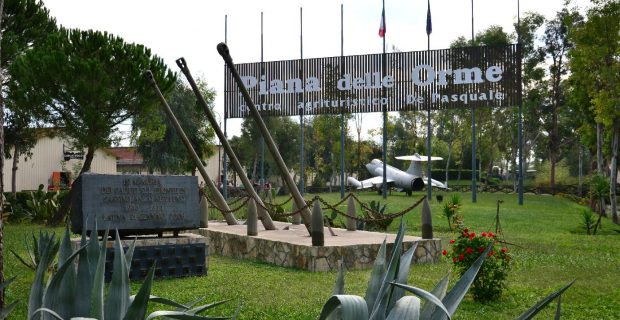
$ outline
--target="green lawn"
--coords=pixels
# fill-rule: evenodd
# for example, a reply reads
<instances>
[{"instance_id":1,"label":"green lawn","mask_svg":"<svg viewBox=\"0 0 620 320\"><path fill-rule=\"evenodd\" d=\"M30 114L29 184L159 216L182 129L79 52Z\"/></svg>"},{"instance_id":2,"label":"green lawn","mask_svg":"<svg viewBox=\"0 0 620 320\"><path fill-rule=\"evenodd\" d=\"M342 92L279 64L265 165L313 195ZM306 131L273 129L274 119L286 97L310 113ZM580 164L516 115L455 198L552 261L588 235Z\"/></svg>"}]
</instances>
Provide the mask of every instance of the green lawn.
<instances>
[{"instance_id":1,"label":"green lawn","mask_svg":"<svg viewBox=\"0 0 620 320\"><path fill-rule=\"evenodd\" d=\"M493 229L497 200L504 200L500 209L502 226L507 241L517 245L510 248L514 257L506 293L496 302L482 305L466 298L455 314L455 319L512 319L544 296L572 280L577 280L563 298L563 319L617 319L620 312L620 281L618 277L620 262L620 234L614 231L620 227L612 225L608 218L603 221L603 229L595 236L587 236L579 227L581 206L559 197L526 195L524 206L518 206L516 195L478 193L478 203L471 203L471 194L466 193L461 196L465 224L474 231L481 232ZM208 276L196 278L157 280L154 285L153 294L174 299L180 302L188 302L205 295L207 301L233 299L215 311L229 315L239 303L243 303L240 319L316 319L323 304L330 295L336 277L336 273L315 273L272 266L267 264L237 260L211 255ZM34 274L17 262L7 249L14 249L24 254L23 237L42 227L29 225L7 225L5 229L5 272L7 277L15 276L19 278L8 288L7 301L21 300L12 318L25 320L28 291ZM413 265L408 283L429 290L447 273L452 265L445 258L437 265ZM353 271L346 274L345 287L348 293L363 295L371 271ZM435 236L441 238L445 248L455 235L450 233L445 219L440 214L441 203L432 202ZM410 198L401 193L394 193L388 199L388 212L399 211L409 206L423 194L419 192ZM420 235L420 208L405 216L408 234ZM376 193L359 193L365 201L382 200ZM339 201L339 193L320 195L331 203ZM538 317L544 319L553 317L553 307ZM391 232L395 231L398 223L392 223ZM276 198L277 203L287 198ZM63 229L54 229L60 235Z\"/></svg>"}]
</instances>

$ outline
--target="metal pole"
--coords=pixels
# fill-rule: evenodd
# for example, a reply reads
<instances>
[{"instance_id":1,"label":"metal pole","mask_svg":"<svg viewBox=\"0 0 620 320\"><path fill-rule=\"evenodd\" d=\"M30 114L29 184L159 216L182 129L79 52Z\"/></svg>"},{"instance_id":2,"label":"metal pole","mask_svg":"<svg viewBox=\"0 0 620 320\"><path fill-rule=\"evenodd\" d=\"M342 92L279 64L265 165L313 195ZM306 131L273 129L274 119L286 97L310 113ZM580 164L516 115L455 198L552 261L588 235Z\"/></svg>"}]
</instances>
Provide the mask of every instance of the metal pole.
<instances>
[{"instance_id":1,"label":"metal pole","mask_svg":"<svg viewBox=\"0 0 620 320\"><path fill-rule=\"evenodd\" d=\"M382 189L383 199L387 199L387 134L387 124L388 120L387 113L387 105L382 105L383 123L383 144L382 148L383 154L383 174ZM386 61L386 48L385 33L382 38L383 39L383 43L382 47L383 51L382 58L382 77L386 76L386 68L387 70ZM385 26L385 0L382 1L383 5L382 18ZM382 98L386 98L386 88L382 85Z\"/></svg>"},{"instance_id":2,"label":"metal pole","mask_svg":"<svg viewBox=\"0 0 620 320\"><path fill-rule=\"evenodd\" d=\"M264 137L261 135L259 144L260 148L260 171L259 186L259 190L263 190L265 182L264 162L265 158L265 144ZM261 35L261 77L265 74L264 66L263 49L263 12L261 12L261 29L260 27ZM264 99L261 94L261 103L263 103Z\"/></svg>"},{"instance_id":3,"label":"metal pole","mask_svg":"<svg viewBox=\"0 0 620 320\"><path fill-rule=\"evenodd\" d=\"M431 142L432 135L431 124L431 107L428 103L427 110L427 153L428 151L427 160L427 199L432 200L432 181L431 160L432 149ZM430 51L430 34L427 29L427 51ZM431 13L430 12L430 0L428 2L428 10L427 14Z\"/></svg>"},{"instance_id":4,"label":"metal pole","mask_svg":"<svg viewBox=\"0 0 620 320\"><path fill-rule=\"evenodd\" d=\"M171 122L188 151L207 186L212 193L218 206L225 211L223 214L228 225L234 225L238 224L235 218L232 214L228 205L213 182L208 175L205 168L202 164L202 161L196 153L190 142L173 113L171 109L160 90L155 80L151 71L147 70L144 75L154 88L162 104L163 109Z\"/></svg>"},{"instance_id":5,"label":"metal pole","mask_svg":"<svg viewBox=\"0 0 620 320\"><path fill-rule=\"evenodd\" d=\"M227 188L228 182L227 176L228 172L227 157L226 153L224 153L223 158L223 181L222 192L224 199L228 200L228 192ZM225 108L224 115L224 139L227 140L227 112ZM225 27L224 38L225 36L224 42L227 43L227 15L225 15Z\"/></svg>"},{"instance_id":6,"label":"metal pole","mask_svg":"<svg viewBox=\"0 0 620 320\"><path fill-rule=\"evenodd\" d=\"M311 214L302 196L296 186L277 148L262 119L262 118L243 83L230 55L228 47L223 42L217 45L218 51L225 61L230 70L235 81L239 88L252 116L266 140L266 144L276 163L284 180L285 183L291 192L298 208L305 208L300 213L306 226L310 231Z\"/></svg>"},{"instance_id":7,"label":"metal pole","mask_svg":"<svg viewBox=\"0 0 620 320\"><path fill-rule=\"evenodd\" d=\"M341 107L341 137L340 160L340 196L342 200L344 198L345 190L344 168L345 144L345 124L344 107ZM344 74L344 60L343 49L344 45L343 12L343 4L341 4L341 53L340 66L341 76L345 75ZM340 90L340 100L343 101L343 92L344 91Z\"/></svg>"},{"instance_id":8,"label":"metal pole","mask_svg":"<svg viewBox=\"0 0 620 320\"><path fill-rule=\"evenodd\" d=\"M305 108L299 109L300 115L300 175L299 190L302 197L305 192L305 174L304 161L305 157L304 142L304 116ZM303 56L303 8L300 7L300 66L300 79L304 79L303 74L303 67L304 63ZM304 105L305 89L301 94L302 105Z\"/></svg>"},{"instance_id":9,"label":"metal pole","mask_svg":"<svg viewBox=\"0 0 620 320\"><path fill-rule=\"evenodd\" d=\"M199 103L203 108L208 120L212 126L225 151L229 156L234 169L239 175L246 190L259 206L258 213L261 218L262 223L266 230L275 230L276 228L271 219L271 218L264 208L264 204L254 189L231 147L217 123L213 113L206 102L194 80L184 58L180 58L175 61L188 81Z\"/></svg>"},{"instance_id":10,"label":"metal pole","mask_svg":"<svg viewBox=\"0 0 620 320\"><path fill-rule=\"evenodd\" d=\"M472 182L472 201L473 203L477 202L477 191L476 158L476 108L472 104L472 166L471 164L472 172L471 170L472 178L471 176ZM474 7L473 0L471 0L471 15L472 19L471 28L471 40L473 46L474 40Z\"/></svg>"},{"instance_id":11,"label":"metal pole","mask_svg":"<svg viewBox=\"0 0 620 320\"><path fill-rule=\"evenodd\" d=\"M518 204L523 205L524 200L523 191L524 193L523 187L524 172L523 159L524 161L523 152L523 118L522 87L523 89L522 80L522 71L520 67L518 78L519 84L518 105L519 103L518 118L518 132L519 154L519 166L518 189ZM517 1L518 8L517 12L518 24L517 28L518 44L517 48L518 52L519 64L521 67L522 63L522 52L520 32L520 0Z\"/></svg>"}]
</instances>

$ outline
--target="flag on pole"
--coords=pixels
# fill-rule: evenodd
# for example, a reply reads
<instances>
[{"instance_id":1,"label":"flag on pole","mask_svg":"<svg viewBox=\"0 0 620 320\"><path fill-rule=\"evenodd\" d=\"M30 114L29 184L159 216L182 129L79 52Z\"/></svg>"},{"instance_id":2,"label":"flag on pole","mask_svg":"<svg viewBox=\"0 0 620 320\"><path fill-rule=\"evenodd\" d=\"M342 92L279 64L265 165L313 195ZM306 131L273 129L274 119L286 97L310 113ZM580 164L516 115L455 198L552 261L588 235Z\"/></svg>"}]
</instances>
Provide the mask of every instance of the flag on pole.
<instances>
[{"instance_id":1,"label":"flag on pole","mask_svg":"<svg viewBox=\"0 0 620 320\"><path fill-rule=\"evenodd\" d=\"M427 20L426 23L426 31L427 35L430 35L432 32L432 24L431 17L430 4L430 0L428 0Z\"/></svg>"},{"instance_id":2,"label":"flag on pole","mask_svg":"<svg viewBox=\"0 0 620 320\"><path fill-rule=\"evenodd\" d=\"M380 28L378 33L381 38L383 38L384 37L386 32L385 17L385 8L383 7L382 11Z\"/></svg>"}]
</instances>

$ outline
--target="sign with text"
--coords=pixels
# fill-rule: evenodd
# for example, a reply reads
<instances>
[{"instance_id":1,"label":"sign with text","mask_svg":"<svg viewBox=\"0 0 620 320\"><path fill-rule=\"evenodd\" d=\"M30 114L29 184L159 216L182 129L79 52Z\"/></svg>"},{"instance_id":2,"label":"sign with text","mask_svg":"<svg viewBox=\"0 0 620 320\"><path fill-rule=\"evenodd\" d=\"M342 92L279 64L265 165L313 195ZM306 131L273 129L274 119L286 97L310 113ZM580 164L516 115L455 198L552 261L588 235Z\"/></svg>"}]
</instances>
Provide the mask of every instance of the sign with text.
<instances>
[{"instance_id":1,"label":"sign with text","mask_svg":"<svg viewBox=\"0 0 620 320\"><path fill-rule=\"evenodd\" d=\"M488 46L436 50L363 55L254 63L245 63L236 65L242 80L262 116L283 116L369 112L394 111L408 111L486 106L497 107L517 105L520 93L520 79L521 65L518 45ZM225 78L225 118L241 118L249 116L249 110L231 74L227 72Z\"/></svg>"},{"instance_id":2,"label":"sign with text","mask_svg":"<svg viewBox=\"0 0 620 320\"><path fill-rule=\"evenodd\" d=\"M86 230L91 230L96 220L98 230L109 229L111 233L117 228L121 234L150 234L165 231L196 229L199 227L200 215L197 177L185 176L124 175L123 175L83 174L73 185L74 196L72 200L72 232L80 233L86 221Z\"/></svg>"}]
</instances>

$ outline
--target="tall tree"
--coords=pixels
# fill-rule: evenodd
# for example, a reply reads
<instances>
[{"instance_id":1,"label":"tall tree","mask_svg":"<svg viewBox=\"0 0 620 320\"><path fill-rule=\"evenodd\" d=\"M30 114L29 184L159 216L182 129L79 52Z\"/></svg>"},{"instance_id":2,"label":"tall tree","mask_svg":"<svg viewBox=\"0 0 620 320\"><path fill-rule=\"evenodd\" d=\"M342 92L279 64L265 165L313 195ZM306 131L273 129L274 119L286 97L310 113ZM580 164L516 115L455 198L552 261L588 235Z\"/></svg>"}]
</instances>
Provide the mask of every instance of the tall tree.
<instances>
[{"instance_id":1,"label":"tall tree","mask_svg":"<svg viewBox=\"0 0 620 320\"><path fill-rule=\"evenodd\" d=\"M618 150L620 141L620 2L612 0L593 0L594 6L587 12L587 21L580 25L576 25L571 36L576 45L571 52L571 71L579 86L586 88L591 104L593 114L597 123L603 125L610 133L610 151L611 155L610 172L610 192L611 212L614 223L619 223L617 208L617 198L616 191L618 170L617 166Z\"/></svg>"},{"instance_id":2,"label":"tall tree","mask_svg":"<svg viewBox=\"0 0 620 320\"><path fill-rule=\"evenodd\" d=\"M565 87L563 83L568 71L568 52L574 45L569 36L569 31L571 26L578 22L581 18L578 12L565 7L555 15L557 16L548 22L544 33L543 40L545 44L544 50L546 57L550 59L548 71L547 90L547 97L544 110L544 123L543 127L547 134L547 151L550 168L550 184L551 192L554 193L555 189L555 170L557 162L561 160L560 149L575 137L561 131L569 128L565 126L560 126L560 119L564 111L567 111L565 107L566 103Z\"/></svg>"},{"instance_id":3,"label":"tall tree","mask_svg":"<svg viewBox=\"0 0 620 320\"><path fill-rule=\"evenodd\" d=\"M17 100L38 102L35 114L40 118L57 127L63 127L66 134L74 140L75 146L88 149L79 175L90 170L95 151L99 148L108 147L115 139L117 125L129 119L133 120L133 125L147 131L162 127L158 110L159 104L152 90L142 76L142 72L147 69L151 69L161 89L166 93L172 89L176 80L174 75L158 57L152 56L150 50L141 45L126 43L119 37L97 31L63 30L50 35L46 42L16 59L10 68L13 79L9 85L10 90ZM49 223L60 223L68 211L71 197L67 197L56 216Z\"/></svg>"},{"instance_id":4,"label":"tall tree","mask_svg":"<svg viewBox=\"0 0 620 320\"><path fill-rule=\"evenodd\" d=\"M49 12L40 1L34 0L0 0L0 121L0 173L4 172L4 161L5 137L4 133L5 119L5 89L6 85L11 78L7 68L15 59L19 55L39 42L44 39L48 32L55 30L56 26L54 20L49 18ZM3 198L0 196L0 282L4 282L3 261L3 222L2 218ZM4 179L1 173L0 175L0 195L4 193ZM0 288L0 309L4 304L4 290Z\"/></svg>"},{"instance_id":5,"label":"tall tree","mask_svg":"<svg viewBox=\"0 0 620 320\"><path fill-rule=\"evenodd\" d=\"M138 151L143 157L145 165L152 171L156 170L162 173L173 174L180 174L191 171L194 175L196 167L168 118L160 111L166 127L164 135L154 138L144 134L137 139ZM183 128L197 154L204 159L214 154L214 132L209 123L203 108L196 103L196 98L192 89L178 79L175 87L168 99L169 104L175 116ZM198 80L198 85L203 96L208 105L212 110L215 97L215 90L208 88L205 82Z\"/></svg>"}]
</instances>

